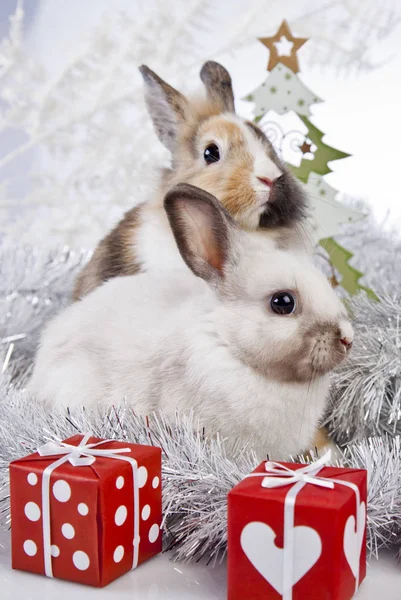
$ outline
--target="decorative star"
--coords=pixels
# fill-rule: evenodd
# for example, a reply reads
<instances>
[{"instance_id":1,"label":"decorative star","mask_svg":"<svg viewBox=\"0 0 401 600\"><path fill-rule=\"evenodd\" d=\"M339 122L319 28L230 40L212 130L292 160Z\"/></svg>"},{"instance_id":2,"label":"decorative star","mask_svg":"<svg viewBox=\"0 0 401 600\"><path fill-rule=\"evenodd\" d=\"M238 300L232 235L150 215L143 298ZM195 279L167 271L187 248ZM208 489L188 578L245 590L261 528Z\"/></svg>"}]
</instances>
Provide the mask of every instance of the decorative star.
<instances>
[{"instance_id":1,"label":"decorative star","mask_svg":"<svg viewBox=\"0 0 401 600\"><path fill-rule=\"evenodd\" d=\"M297 51L309 38L295 38L292 33L285 19L281 24L280 27L274 36L258 39L270 50L269 62L267 68L268 71L272 70L278 63L282 63L292 70L295 73L299 72L299 67L297 55ZM289 47L291 43L292 45L291 50Z\"/></svg>"},{"instance_id":2,"label":"decorative star","mask_svg":"<svg viewBox=\"0 0 401 600\"><path fill-rule=\"evenodd\" d=\"M303 155L304 154L311 152L311 150L312 144L308 144L305 140L301 146L299 146L299 147Z\"/></svg>"}]
</instances>

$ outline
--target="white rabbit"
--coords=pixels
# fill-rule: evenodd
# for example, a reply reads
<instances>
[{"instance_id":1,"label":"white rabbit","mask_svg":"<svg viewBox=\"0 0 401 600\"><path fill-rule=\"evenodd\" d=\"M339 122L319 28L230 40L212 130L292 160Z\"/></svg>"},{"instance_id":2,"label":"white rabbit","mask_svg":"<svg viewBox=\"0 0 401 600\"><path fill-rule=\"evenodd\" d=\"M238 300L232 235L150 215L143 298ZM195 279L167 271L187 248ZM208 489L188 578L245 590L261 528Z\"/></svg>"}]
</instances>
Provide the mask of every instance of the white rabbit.
<instances>
[{"instance_id":1,"label":"white rabbit","mask_svg":"<svg viewBox=\"0 0 401 600\"><path fill-rule=\"evenodd\" d=\"M145 414L160 409L167 415L193 411L208 434L219 432L230 442L237 441L255 448L260 457L282 458L308 448L324 409L329 385L329 372L344 359L352 344L353 332L344 308L324 276L312 264L309 257L281 250L265 234L243 231L215 198L206 192L187 184L176 185L166 196L165 207L179 251L191 271L161 271L112 279L57 316L44 333L38 353L30 388L40 399L60 406L116 404L127 398L135 412Z\"/></svg>"}]
</instances>

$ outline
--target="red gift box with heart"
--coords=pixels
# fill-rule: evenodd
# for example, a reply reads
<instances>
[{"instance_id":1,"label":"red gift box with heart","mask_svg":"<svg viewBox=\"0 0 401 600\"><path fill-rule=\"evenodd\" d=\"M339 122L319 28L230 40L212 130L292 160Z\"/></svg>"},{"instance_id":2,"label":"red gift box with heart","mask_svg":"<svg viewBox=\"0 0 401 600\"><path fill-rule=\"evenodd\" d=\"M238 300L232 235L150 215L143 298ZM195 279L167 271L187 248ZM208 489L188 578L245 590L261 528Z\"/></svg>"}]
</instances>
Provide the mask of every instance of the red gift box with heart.
<instances>
[{"instance_id":1,"label":"red gift box with heart","mask_svg":"<svg viewBox=\"0 0 401 600\"><path fill-rule=\"evenodd\" d=\"M12 532L12 564L13 568L99 587L104 586L161 551L162 538L160 529L162 512L161 491L161 448L93 438L88 434L75 436L63 442L50 442L39 448L38 452L10 463L10 481Z\"/></svg>"},{"instance_id":2,"label":"red gift box with heart","mask_svg":"<svg viewBox=\"0 0 401 600\"><path fill-rule=\"evenodd\" d=\"M271 462L263 463L251 474L230 491L228 498L228 600L234 600L325 600L351 600L366 574L366 521L367 471L324 466L330 459L329 453L311 465Z\"/></svg>"}]
</instances>

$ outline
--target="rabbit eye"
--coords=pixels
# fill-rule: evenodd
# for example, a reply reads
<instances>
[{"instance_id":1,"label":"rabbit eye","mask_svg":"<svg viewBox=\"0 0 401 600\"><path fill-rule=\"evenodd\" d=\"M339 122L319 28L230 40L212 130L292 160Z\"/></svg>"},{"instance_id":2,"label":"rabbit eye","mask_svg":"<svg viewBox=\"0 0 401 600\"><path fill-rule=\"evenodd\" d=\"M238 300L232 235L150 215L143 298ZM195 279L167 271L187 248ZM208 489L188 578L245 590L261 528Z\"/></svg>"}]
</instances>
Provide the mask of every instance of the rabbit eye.
<instances>
[{"instance_id":1,"label":"rabbit eye","mask_svg":"<svg viewBox=\"0 0 401 600\"><path fill-rule=\"evenodd\" d=\"M273 295L270 301L270 305L273 312L278 315L287 315L291 314L295 311L296 307L296 301L295 296L290 292L286 291L282 291Z\"/></svg>"},{"instance_id":2,"label":"rabbit eye","mask_svg":"<svg viewBox=\"0 0 401 600\"><path fill-rule=\"evenodd\" d=\"M204 152L204 159L206 163L207 164L211 164L220 160L220 154L218 146L215 144L209 144L206 148Z\"/></svg>"}]
</instances>

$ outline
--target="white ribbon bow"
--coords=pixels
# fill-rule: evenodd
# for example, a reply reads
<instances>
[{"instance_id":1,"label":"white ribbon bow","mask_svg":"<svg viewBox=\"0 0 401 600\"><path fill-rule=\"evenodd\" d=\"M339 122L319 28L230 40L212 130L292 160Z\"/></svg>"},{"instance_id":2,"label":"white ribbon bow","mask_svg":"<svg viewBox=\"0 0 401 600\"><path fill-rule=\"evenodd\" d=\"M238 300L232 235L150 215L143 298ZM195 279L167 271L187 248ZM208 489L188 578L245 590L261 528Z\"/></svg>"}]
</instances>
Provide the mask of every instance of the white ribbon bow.
<instances>
[{"instance_id":1,"label":"white ribbon bow","mask_svg":"<svg viewBox=\"0 0 401 600\"><path fill-rule=\"evenodd\" d=\"M78 446L73 445L63 442L51 441L38 448L37 452L43 457L61 455L67 455L65 461L70 463L73 467L84 466L90 466L95 462L96 456L109 458L111 454L130 453L130 448L106 449L108 450L95 449L100 445L111 442L107 440L92 444L87 444L92 434L88 432L82 439Z\"/></svg>"},{"instance_id":2,"label":"white ribbon bow","mask_svg":"<svg viewBox=\"0 0 401 600\"><path fill-rule=\"evenodd\" d=\"M322 457L314 462L299 469L294 470L279 463L272 461L265 462L265 471L269 474L266 477L264 473L254 474L264 476L261 486L265 488L275 488L290 485L299 482L310 483L322 487L333 489L335 484L328 479L316 477L316 473L331 460L331 450L329 449Z\"/></svg>"}]
</instances>

